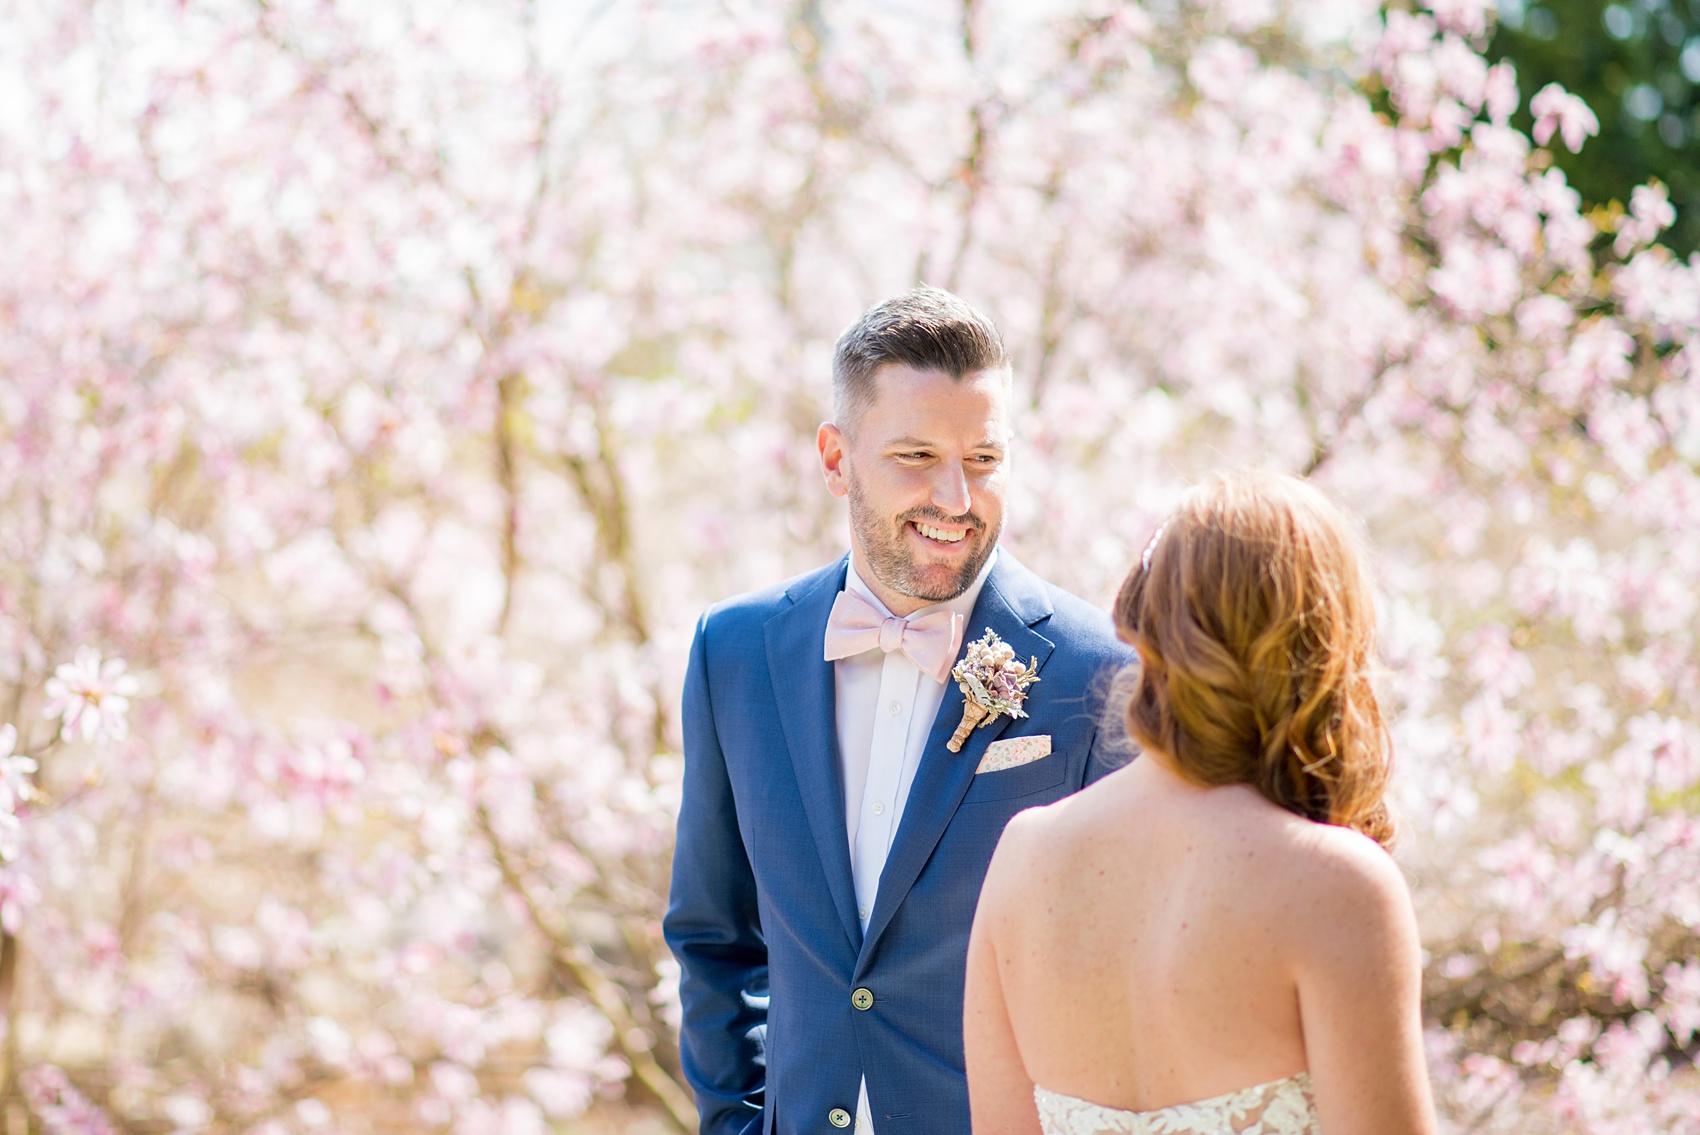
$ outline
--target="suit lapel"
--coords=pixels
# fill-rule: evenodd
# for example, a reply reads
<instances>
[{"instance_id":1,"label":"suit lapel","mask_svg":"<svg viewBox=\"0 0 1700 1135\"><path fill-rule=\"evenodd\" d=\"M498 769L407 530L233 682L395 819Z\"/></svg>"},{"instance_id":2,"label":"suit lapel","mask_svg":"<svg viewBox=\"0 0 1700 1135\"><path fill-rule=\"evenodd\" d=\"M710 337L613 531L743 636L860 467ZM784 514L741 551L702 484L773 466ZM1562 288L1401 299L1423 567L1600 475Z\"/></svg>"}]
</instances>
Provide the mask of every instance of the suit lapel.
<instances>
[{"instance_id":1,"label":"suit lapel","mask_svg":"<svg viewBox=\"0 0 1700 1135\"><path fill-rule=\"evenodd\" d=\"M880 879L875 905L860 954L866 959L928 860L970 785L986 747L1009 726L1011 719L1003 716L974 730L959 753L951 753L945 746L961 719L964 695L952 680L935 720L903 812L901 823ZM1001 551L976 603L964 637L964 645L981 637L988 627L1014 649L1018 658L1038 658L1041 683L1053 643L1030 628L1053 612L1040 580L1006 553Z\"/></svg>"},{"instance_id":2,"label":"suit lapel","mask_svg":"<svg viewBox=\"0 0 1700 1135\"><path fill-rule=\"evenodd\" d=\"M801 793L804 809L826 877L830 893L852 948L860 948L862 937L856 911L837 743L834 666L823 659L824 633L831 606L844 581L847 558L834 570L827 570L802 582L789 594L794 603L765 623L767 659L783 731Z\"/></svg>"}]
</instances>

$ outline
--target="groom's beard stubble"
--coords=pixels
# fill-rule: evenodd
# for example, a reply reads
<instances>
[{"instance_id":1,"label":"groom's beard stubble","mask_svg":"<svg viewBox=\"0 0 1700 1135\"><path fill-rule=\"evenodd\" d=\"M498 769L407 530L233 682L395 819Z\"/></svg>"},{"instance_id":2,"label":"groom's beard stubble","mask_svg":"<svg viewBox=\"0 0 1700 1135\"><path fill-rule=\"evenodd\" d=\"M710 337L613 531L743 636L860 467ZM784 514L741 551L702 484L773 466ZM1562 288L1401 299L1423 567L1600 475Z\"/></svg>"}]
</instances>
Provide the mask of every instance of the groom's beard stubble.
<instances>
[{"instance_id":1,"label":"groom's beard stubble","mask_svg":"<svg viewBox=\"0 0 1700 1135\"><path fill-rule=\"evenodd\" d=\"M941 603L960 596L973 583L995 547L1002 527L990 527L974 512L954 517L932 508L911 509L892 520L876 515L868 506L857 482L849 479L848 503L853 531L868 560L869 568L877 581L907 597ZM946 565L917 566L905 542L905 530L911 521L934 523L968 523L974 527L974 546L958 571L941 581L936 578ZM924 575L935 577L930 584Z\"/></svg>"}]
</instances>

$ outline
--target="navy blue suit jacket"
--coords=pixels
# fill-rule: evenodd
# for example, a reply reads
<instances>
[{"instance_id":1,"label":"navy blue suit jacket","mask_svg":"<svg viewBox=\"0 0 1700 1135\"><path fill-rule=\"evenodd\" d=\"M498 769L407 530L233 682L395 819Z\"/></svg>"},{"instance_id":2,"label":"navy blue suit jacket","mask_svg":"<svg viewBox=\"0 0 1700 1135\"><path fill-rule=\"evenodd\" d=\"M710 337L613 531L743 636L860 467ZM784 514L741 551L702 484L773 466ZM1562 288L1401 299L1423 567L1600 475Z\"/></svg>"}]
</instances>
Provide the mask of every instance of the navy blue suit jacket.
<instances>
[{"instance_id":1,"label":"navy blue suit jacket","mask_svg":"<svg viewBox=\"0 0 1700 1135\"><path fill-rule=\"evenodd\" d=\"M665 935L682 968L682 1059L707 1135L830 1134L834 1108L853 1114L864 1075L878 1135L969 1135L962 1033L962 1001L968 933L984 874L1004 826L1019 810L1055 801L1110 770L1095 757L1104 697L1114 672L1131 657L1105 613L1039 579L1004 551L989 574L964 634L967 642L992 629L1024 659L1037 656L1039 676L1019 721L1004 717L973 732L959 754L945 746L961 715L963 694L951 684L931 732L881 879L866 936L857 920L836 733L834 667L823 659L824 631L833 601L844 584L847 559L774 588L723 603L702 616L692 648L683 701L685 774ZM1050 734L1052 755L1015 768L975 775L986 746L1001 737ZM852 991L865 988L874 995L871 1008L853 1007Z\"/></svg>"}]
</instances>

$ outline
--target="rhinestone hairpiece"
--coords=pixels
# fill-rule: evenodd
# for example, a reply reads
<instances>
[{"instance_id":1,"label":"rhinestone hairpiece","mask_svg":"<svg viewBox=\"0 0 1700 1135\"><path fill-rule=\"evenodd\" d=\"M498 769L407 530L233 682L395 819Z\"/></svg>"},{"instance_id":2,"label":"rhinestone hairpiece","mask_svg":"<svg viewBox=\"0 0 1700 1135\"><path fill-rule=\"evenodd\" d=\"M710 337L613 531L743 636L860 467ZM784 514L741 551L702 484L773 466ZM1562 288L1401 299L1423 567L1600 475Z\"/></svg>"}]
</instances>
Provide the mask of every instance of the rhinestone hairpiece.
<instances>
[{"instance_id":1,"label":"rhinestone hairpiece","mask_svg":"<svg viewBox=\"0 0 1700 1135\"><path fill-rule=\"evenodd\" d=\"M1154 550L1167 525L1159 525L1148 543L1145 547L1141 557L1142 571L1149 571Z\"/></svg>"}]
</instances>

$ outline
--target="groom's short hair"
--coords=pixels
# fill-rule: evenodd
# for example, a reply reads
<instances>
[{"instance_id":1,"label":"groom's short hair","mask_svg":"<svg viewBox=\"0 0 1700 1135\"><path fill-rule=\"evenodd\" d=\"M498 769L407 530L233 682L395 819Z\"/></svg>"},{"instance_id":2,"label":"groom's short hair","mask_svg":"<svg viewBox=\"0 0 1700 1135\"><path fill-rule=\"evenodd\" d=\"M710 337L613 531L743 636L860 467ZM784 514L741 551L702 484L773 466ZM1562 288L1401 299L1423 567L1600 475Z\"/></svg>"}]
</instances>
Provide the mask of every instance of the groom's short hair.
<instances>
[{"instance_id":1,"label":"groom's short hair","mask_svg":"<svg viewBox=\"0 0 1700 1135\"><path fill-rule=\"evenodd\" d=\"M874 398L876 372L886 364L903 364L918 370L940 370L959 380L968 373L1010 367L1010 360L998 331L991 319L951 292L923 284L867 310L838 340L833 361L833 409L836 425L848 431Z\"/></svg>"}]
</instances>

